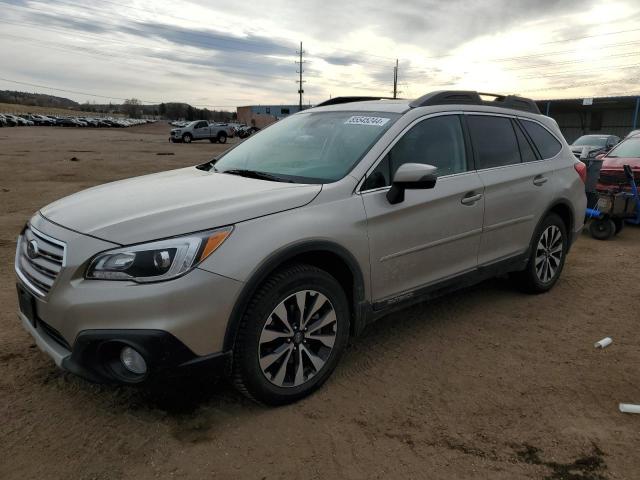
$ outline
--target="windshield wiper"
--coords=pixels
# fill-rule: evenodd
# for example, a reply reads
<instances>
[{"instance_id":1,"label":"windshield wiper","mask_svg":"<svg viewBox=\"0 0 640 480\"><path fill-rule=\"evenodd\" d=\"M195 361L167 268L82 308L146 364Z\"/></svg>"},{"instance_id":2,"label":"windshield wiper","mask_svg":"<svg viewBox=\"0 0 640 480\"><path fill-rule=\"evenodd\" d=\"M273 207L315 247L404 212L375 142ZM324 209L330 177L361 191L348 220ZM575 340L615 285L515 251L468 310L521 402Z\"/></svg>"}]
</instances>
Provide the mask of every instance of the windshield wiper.
<instances>
[{"instance_id":1,"label":"windshield wiper","mask_svg":"<svg viewBox=\"0 0 640 480\"><path fill-rule=\"evenodd\" d=\"M271 181L293 183L293 181L288 179L283 178L269 173L258 171L246 169L231 169L222 171L219 173L224 173L241 176L245 177Z\"/></svg>"}]
</instances>

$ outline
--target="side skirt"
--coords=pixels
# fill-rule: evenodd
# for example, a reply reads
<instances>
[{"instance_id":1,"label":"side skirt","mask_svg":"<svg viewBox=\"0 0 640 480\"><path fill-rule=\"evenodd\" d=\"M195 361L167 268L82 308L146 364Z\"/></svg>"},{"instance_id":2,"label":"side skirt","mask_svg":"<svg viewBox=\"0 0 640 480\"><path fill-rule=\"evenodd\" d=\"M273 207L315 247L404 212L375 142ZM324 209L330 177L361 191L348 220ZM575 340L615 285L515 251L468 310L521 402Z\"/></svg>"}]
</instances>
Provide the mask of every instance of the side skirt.
<instances>
[{"instance_id":1,"label":"side skirt","mask_svg":"<svg viewBox=\"0 0 640 480\"><path fill-rule=\"evenodd\" d=\"M488 279L511 272L523 270L526 266L530 251L525 253L489 264L481 266L474 270L439 282L421 287L378 302L374 302L366 316L365 324L369 324L378 319L395 311L403 309L415 304L427 301L476 284Z\"/></svg>"}]
</instances>

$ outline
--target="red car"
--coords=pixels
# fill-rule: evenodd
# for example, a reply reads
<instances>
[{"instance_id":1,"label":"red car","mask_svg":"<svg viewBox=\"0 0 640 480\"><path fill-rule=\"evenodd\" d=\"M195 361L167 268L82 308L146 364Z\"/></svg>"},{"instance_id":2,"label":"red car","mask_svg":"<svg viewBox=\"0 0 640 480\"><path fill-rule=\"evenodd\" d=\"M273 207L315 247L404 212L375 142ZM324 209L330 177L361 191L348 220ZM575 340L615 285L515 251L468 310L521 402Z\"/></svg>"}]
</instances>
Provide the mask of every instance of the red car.
<instances>
[{"instance_id":1,"label":"red car","mask_svg":"<svg viewBox=\"0 0 640 480\"><path fill-rule=\"evenodd\" d=\"M633 172L636 185L640 184L640 135L635 135L624 140L606 154L596 157L603 160L598 183L596 187L597 191L605 193L618 191L622 190L627 191L631 191L631 187L623 169L624 165L629 165Z\"/></svg>"}]
</instances>

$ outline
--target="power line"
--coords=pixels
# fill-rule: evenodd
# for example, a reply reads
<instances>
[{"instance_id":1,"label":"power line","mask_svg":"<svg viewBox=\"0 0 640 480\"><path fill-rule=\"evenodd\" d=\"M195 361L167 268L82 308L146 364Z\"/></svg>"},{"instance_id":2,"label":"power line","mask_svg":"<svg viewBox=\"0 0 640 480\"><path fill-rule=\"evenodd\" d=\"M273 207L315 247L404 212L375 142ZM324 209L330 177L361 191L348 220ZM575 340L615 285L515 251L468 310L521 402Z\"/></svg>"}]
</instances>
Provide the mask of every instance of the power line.
<instances>
[{"instance_id":1,"label":"power line","mask_svg":"<svg viewBox=\"0 0 640 480\"><path fill-rule=\"evenodd\" d=\"M510 61L525 58L534 58L538 56L548 56L561 53L559 52L552 52L516 57L506 57L495 59L487 59L484 61ZM577 37L569 39L563 41L588 38L605 35L610 35L635 31L640 29L633 29L629 30L623 30L615 32ZM235 40L217 36L211 33L205 32L192 33L195 35L203 35L207 37L221 38L221 41L235 41ZM88 38L100 39L102 41L124 43L128 45L130 43L116 40L112 38L108 40L93 36L78 34L74 33L74 35L82 36ZM513 70L521 70L531 68L553 68L556 64L550 64L542 67L538 66L530 67L505 68L506 71ZM219 48L220 46L214 43L204 42L196 42L192 41L191 43L197 46ZM406 71L421 74L427 74L432 73L417 68L407 67ZM261 56L267 56L251 50L226 46L225 48L249 52ZM389 65L373 64L360 61L358 65L372 65L386 69ZM423 58L444 58L456 55L454 54L447 55L426 57ZM18 7L27 10L31 10L40 12L44 11L30 7ZM138 35L142 36L143 32L134 28ZM28 24L41 29L47 28L32 24ZM616 46L616 43L602 47L605 48ZM6 23L20 26L22 25L1 20ZM558 63L560 65L570 64L570 61ZM116 5L123 5L116 2L106 2ZM625 42L628 44L639 43L637 42ZM556 43L560 41L553 41L545 43ZM253 76L260 76L260 74L250 74ZM74 3L70 4L74 6L80 6ZM238 74L242 74L239 72L231 72ZM581 61L574 61L575 64ZM249 42L257 45L255 42ZM175 18L183 18L181 17L172 17ZM114 26L118 25L108 24ZM243 41L239 39L236 41ZM16 7L11 5L7 6Z\"/></svg>"},{"instance_id":2,"label":"power line","mask_svg":"<svg viewBox=\"0 0 640 480\"><path fill-rule=\"evenodd\" d=\"M0 77L0 81L3 81L11 83L34 87L43 88L47 89L66 93L70 93L105 99L114 100L128 100L125 98L116 97L112 96L108 96L97 94L65 89L58 88L37 84L9 79ZM139 99L142 103L153 104L163 103L161 102L152 101L146 100L141 100Z\"/></svg>"},{"instance_id":3,"label":"power line","mask_svg":"<svg viewBox=\"0 0 640 480\"><path fill-rule=\"evenodd\" d=\"M255 45L258 47L264 46L255 41L240 39L233 39L221 36L211 32L205 31L198 32L188 31L189 34L196 37L213 38L217 38L219 42L227 43L232 42ZM640 31L640 27L635 29L622 30L582 36L545 42L538 44L541 45L560 43L564 43L578 40ZM534 55L529 55L525 56L515 57L490 58L482 61L510 61L525 58L534 58ZM215 43L190 40L192 45L210 48L216 48L220 49L220 45ZM229 46L223 48L234 50L247 52L260 56L268 56L268 55L244 48ZM0 3L5 3L6 6L45 13L49 12L32 7L16 6L0 1ZM373 56L388 59L392 58L350 50L337 48L333 50L356 53L367 56ZM116 2L105 0L103 3L107 3L139 11L147 11L142 9L126 5ZM453 57L459 54L446 54L441 55L421 57L424 59L439 59ZM359 61L357 65L370 65L386 69L389 64L383 64ZM133 29L140 37L148 36L148 32L137 29ZM182 17L166 15L169 18L192 22L192 20ZM169 30L169 25L165 26L154 24L155 28L165 31ZM544 53L535 54L535 56L547 56L561 53L559 52ZM421 70L407 66L406 70L419 72ZM75 3L62 2L75 7L84 7ZM112 23L106 23L114 28L119 26ZM603 48L616 45L612 44ZM139 25L140 22L132 22ZM638 42L626 42L629 44Z\"/></svg>"}]
</instances>

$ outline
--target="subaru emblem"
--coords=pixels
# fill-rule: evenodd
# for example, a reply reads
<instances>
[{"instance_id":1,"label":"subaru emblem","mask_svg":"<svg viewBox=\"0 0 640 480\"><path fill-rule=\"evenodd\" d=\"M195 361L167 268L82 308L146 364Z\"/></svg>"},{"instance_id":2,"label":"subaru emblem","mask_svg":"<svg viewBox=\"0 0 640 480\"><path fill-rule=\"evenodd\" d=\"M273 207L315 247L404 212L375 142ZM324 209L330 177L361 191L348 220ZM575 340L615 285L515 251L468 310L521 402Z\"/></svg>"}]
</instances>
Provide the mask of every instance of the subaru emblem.
<instances>
[{"instance_id":1,"label":"subaru emblem","mask_svg":"<svg viewBox=\"0 0 640 480\"><path fill-rule=\"evenodd\" d=\"M27 255L30 259L34 259L39 256L39 249L38 244L36 240L30 240L27 246Z\"/></svg>"}]
</instances>

